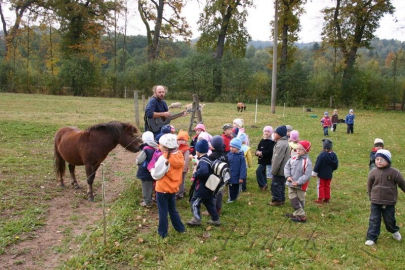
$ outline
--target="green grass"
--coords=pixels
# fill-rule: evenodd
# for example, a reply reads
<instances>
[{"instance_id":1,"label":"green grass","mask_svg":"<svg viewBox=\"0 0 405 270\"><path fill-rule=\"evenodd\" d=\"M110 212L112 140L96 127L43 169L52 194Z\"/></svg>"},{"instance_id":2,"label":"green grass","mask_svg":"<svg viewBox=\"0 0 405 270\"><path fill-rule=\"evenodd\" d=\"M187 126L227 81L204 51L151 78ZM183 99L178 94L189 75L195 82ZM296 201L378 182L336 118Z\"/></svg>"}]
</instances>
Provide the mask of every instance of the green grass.
<instances>
[{"instance_id":1,"label":"green grass","mask_svg":"<svg viewBox=\"0 0 405 270\"><path fill-rule=\"evenodd\" d=\"M243 194L235 204L224 205L220 228L206 226L207 217L203 217L203 226L199 228L187 228L186 234L179 234L169 225L169 238L162 240L157 235L157 208L149 209L140 208L141 193L139 180L135 179L135 168L129 172L120 172L115 174L126 181L126 189L109 208L107 223L107 246L103 246L102 223L94 224L91 235L73 236L80 246L74 257L62 265L61 269L132 269L136 268L169 269L245 269L250 268L307 269L400 269L404 263L405 252L404 243L393 240L383 225L378 244L372 248L364 246L365 236L368 225L369 203L366 191L369 152L375 137L383 138L387 149L391 151L393 158L393 166L405 174L404 144L405 116L400 112L365 111L354 108L356 113L355 134L347 136L344 125L339 125L337 131L330 136L341 165L335 173L332 183L332 199L330 205L316 206L312 201L316 199L316 180L312 179L308 189L306 209L308 220L307 224L296 224L284 219L283 214L292 211L288 204L279 208L273 208L267 205L271 195L259 191L255 179L255 167L248 170L248 192ZM48 201L59 194L52 168L52 141L54 132L60 127L68 125L83 127L111 120L130 121L134 118L132 100L31 95L0 94L0 164L1 168L0 195L1 217L13 217L0 220L0 250L17 240L21 233L35 229L43 223ZM258 145L264 125L290 124L300 132L300 138L312 141L310 157L314 163L321 148L323 135L319 120L325 109L318 108L312 113L304 113L301 108L286 108L283 117L283 108L277 106L277 114L271 115L269 105L259 105L257 123L254 123L254 104L248 104L248 111L237 114L234 104L220 104L206 103L203 113L203 118L210 134L219 134L223 124L239 116L243 118L253 148ZM400 227L404 226L405 200L404 194L400 191L397 207L397 221ZM178 201L177 207L184 223L191 217L188 201ZM177 128L188 129L189 118L172 122ZM348 108L343 108L339 111L340 119L346 115ZM36 211L29 207L34 201ZM311 118L309 114L316 114L318 118Z\"/></svg>"}]
</instances>

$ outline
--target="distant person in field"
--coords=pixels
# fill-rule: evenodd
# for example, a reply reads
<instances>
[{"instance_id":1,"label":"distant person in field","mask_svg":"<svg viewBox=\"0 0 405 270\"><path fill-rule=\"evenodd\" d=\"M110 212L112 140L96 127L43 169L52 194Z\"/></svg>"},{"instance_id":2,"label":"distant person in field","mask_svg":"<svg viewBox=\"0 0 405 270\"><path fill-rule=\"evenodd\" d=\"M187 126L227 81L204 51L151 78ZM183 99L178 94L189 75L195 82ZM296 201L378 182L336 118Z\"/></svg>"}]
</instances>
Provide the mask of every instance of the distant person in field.
<instances>
[{"instance_id":1,"label":"distant person in field","mask_svg":"<svg viewBox=\"0 0 405 270\"><path fill-rule=\"evenodd\" d=\"M290 150L287 138L287 129L285 125L277 127L274 133L274 138L276 142L273 150L272 165L272 176L273 174L271 189L272 199L270 203L271 206L280 206L284 204L285 200L285 187L286 179L284 175L284 167L290 157Z\"/></svg>"},{"instance_id":2,"label":"distant person in field","mask_svg":"<svg viewBox=\"0 0 405 270\"><path fill-rule=\"evenodd\" d=\"M397 187L398 185L405 193L405 181L399 170L391 167L392 158L390 152L384 149L380 149L376 152L375 161L376 169L370 170L368 177L368 194L371 202L369 223L369 227L367 233L365 245L370 246L374 245L377 241L380 234L381 218L382 217L386 228L392 235L395 240L400 241L402 237L399 231L399 228L396 223L395 214L395 206L398 194Z\"/></svg>"},{"instance_id":3,"label":"distant person in field","mask_svg":"<svg viewBox=\"0 0 405 270\"><path fill-rule=\"evenodd\" d=\"M355 115L353 109L350 109L349 112L350 113L346 115L345 122L347 125L347 134L351 133L352 135L354 132L354 123Z\"/></svg>"},{"instance_id":4,"label":"distant person in field","mask_svg":"<svg viewBox=\"0 0 405 270\"><path fill-rule=\"evenodd\" d=\"M290 138L290 134L293 130L293 126L289 125L286 125L287 131L287 138L289 139Z\"/></svg>"},{"instance_id":5,"label":"distant person in field","mask_svg":"<svg viewBox=\"0 0 405 270\"><path fill-rule=\"evenodd\" d=\"M304 211L306 191L308 186L311 175L312 168L312 164L309 158L308 153L311 147L311 142L303 140L298 142L297 152L296 156L289 159L285 165L284 170L284 174L286 178L288 189L288 196L294 211L292 214L287 214L285 215L295 222L300 222L304 223L307 220L305 211Z\"/></svg>"},{"instance_id":6,"label":"distant person in field","mask_svg":"<svg viewBox=\"0 0 405 270\"><path fill-rule=\"evenodd\" d=\"M377 137L374 141L374 145L370 153L369 170L370 171L376 167L375 162L375 156L377 151L384 148L384 141L382 139L378 138Z\"/></svg>"},{"instance_id":7,"label":"distant person in field","mask_svg":"<svg viewBox=\"0 0 405 270\"><path fill-rule=\"evenodd\" d=\"M336 131L337 125L339 121L338 115L338 111L339 110L335 109L334 108L331 120L332 122L332 127L331 129L334 133Z\"/></svg>"},{"instance_id":8,"label":"distant person in field","mask_svg":"<svg viewBox=\"0 0 405 270\"><path fill-rule=\"evenodd\" d=\"M271 138L273 132L273 128L270 126L265 126L263 129L263 136L258 145L255 154L258 159L258 166L256 170L256 177L259 188L264 191L267 190L268 186L267 179L272 179L271 172L271 163L273 154L273 150L275 143Z\"/></svg>"},{"instance_id":9,"label":"distant person in field","mask_svg":"<svg viewBox=\"0 0 405 270\"><path fill-rule=\"evenodd\" d=\"M320 122L321 122L321 124L323 128L324 137L325 136L329 136L328 131L329 129L332 125L331 119L330 118L328 112L324 112L324 115Z\"/></svg>"},{"instance_id":10,"label":"distant person in field","mask_svg":"<svg viewBox=\"0 0 405 270\"><path fill-rule=\"evenodd\" d=\"M232 137L237 137L239 134L244 133L246 134L246 145L249 146L250 146L249 137L246 132L245 128L244 127L244 120L240 118L237 118L233 120L233 132L234 136Z\"/></svg>"},{"instance_id":11,"label":"distant person in field","mask_svg":"<svg viewBox=\"0 0 405 270\"><path fill-rule=\"evenodd\" d=\"M330 186L332 179L333 175L333 171L338 168L338 159L336 154L332 151L333 144L331 140L327 139L323 139L323 151L318 155L312 174L314 177L318 177L317 187L317 191L318 199L314 202L320 204L329 203L331 191Z\"/></svg>"},{"instance_id":12,"label":"distant person in field","mask_svg":"<svg viewBox=\"0 0 405 270\"><path fill-rule=\"evenodd\" d=\"M153 118L164 117L166 118L170 116L170 114L168 110L168 107L164 99L167 92L167 87L166 87L162 85L155 85L152 89L153 95L149 100L146 106L145 111L145 131L151 131L151 129L148 124L146 118ZM155 136L160 132L158 131L153 133Z\"/></svg>"}]
</instances>

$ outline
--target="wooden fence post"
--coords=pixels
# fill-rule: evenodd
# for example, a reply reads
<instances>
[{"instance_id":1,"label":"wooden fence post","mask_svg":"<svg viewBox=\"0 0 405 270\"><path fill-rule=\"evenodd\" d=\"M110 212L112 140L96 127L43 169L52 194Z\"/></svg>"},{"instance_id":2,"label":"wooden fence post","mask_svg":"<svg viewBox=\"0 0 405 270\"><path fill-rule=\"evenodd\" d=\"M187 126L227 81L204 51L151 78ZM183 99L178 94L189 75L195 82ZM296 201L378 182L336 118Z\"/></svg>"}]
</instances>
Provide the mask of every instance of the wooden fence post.
<instances>
[{"instance_id":1,"label":"wooden fence post","mask_svg":"<svg viewBox=\"0 0 405 270\"><path fill-rule=\"evenodd\" d=\"M136 89L134 92L134 104L135 118L135 122L137 127L139 127L140 123L139 118L139 107L138 96L138 92Z\"/></svg>"}]
</instances>

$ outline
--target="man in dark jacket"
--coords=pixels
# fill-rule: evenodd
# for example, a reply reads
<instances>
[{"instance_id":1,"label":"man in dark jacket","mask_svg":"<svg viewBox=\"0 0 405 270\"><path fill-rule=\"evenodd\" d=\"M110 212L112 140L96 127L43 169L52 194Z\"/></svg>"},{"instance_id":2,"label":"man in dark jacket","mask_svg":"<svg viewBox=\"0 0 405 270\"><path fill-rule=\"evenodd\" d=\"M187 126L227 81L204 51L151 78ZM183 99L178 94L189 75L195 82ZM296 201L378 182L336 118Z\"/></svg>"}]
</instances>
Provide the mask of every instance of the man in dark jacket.
<instances>
[{"instance_id":1,"label":"man in dark jacket","mask_svg":"<svg viewBox=\"0 0 405 270\"><path fill-rule=\"evenodd\" d=\"M151 131L153 132L155 136L160 132L160 130L154 131L151 128L148 122L148 119L154 119L162 117L167 118L171 115L168 111L168 107L165 101L164 100L165 94L166 96L167 88L164 86L160 85L156 85L152 87L153 95L148 102L145 109L145 131Z\"/></svg>"}]
</instances>

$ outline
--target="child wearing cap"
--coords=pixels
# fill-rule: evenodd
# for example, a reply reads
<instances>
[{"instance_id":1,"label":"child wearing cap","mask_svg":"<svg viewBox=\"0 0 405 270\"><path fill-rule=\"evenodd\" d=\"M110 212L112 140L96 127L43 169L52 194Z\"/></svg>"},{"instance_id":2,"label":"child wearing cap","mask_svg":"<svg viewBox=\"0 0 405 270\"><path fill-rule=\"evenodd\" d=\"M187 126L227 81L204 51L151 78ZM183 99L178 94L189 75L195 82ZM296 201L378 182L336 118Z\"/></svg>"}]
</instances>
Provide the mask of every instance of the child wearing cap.
<instances>
[{"instance_id":1,"label":"child wearing cap","mask_svg":"<svg viewBox=\"0 0 405 270\"><path fill-rule=\"evenodd\" d=\"M152 206L152 196L154 189L153 184L154 186L154 180L151 175L148 169L147 170L147 165L151 160L154 153L159 147L155 141L153 133L151 131L147 131L142 134L142 138L143 144L141 147L142 151L145 153L146 157L142 164L138 164L138 169L136 177L141 180L142 188L142 193L143 201L139 204L143 207L148 207L148 208Z\"/></svg>"},{"instance_id":2,"label":"child wearing cap","mask_svg":"<svg viewBox=\"0 0 405 270\"><path fill-rule=\"evenodd\" d=\"M225 151L227 154L230 150L230 141L231 141L233 137L232 136L232 128L233 128L231 124L227 123L223 125L223 132L221 136L222 136L224 143L225 149Z\"/></svg>"},{"instance_id":3,"label":"child wearing cap","mask_svg":"<svg viewBox=\"0 0 405 270\"><path fill-rule=\"evenodd\" d=\"M287 127L284 125L276 128L274 133L274 138L276 143L273 150L272 164L272 168L271 172L273 177L272 176L271 191L272 199L269 204L272 206L280 206L284 204L285 200L285 185L286 179L284 173L284 167L290 157L288 140L287 139Z\"/></svg>"},{"instance_id":4,"label":"child wearing cap","mask_svg":"<svg viewBox=\"0 0 405 270\"><path fill-rule=\"evenodd\" d=\"M321 124L323 128L324 137L325 136L329 136L328 131L328 130L332 125L332 124L331 120L328 114L328 112L324 112L324 115L320 122L321 122Z\"/></svg>"},{"instance_id":5,"label":"child wearing cap","mask_svg":"<svg viewBox=\"0 0 405 270\"><path fill-rule=\"evenodd\" d=\"M338 115L338 111L339 110L335 109L334 108L331 120L332 124L332 126L331 130L334 132L336 131L337 125L339 121Z\"/></svg>"},{"instance_id":6,"label":"child wearing cap","mask_svg":"<svg viewBox=\"0 0 405 270\"><path fill-rule=\"evenodd\" d=\"M246 163L243 152L240 150L242 146L242 141L238 138L233 138L230 143L230 151L227 156L230 169L231 177L229 181L229 198L227 203L232 203L237 199L239 194L240 186L246 179L247 176Z\"/></svg>"},{"instance_id":7,"label":"child wearing cap","mask_svg":"<svg viewBox=\"0 0 405 270\"><path fill-rule=\"evenodd\" d=\"M224 146L224 142L222 137L218 135L217 135L212 138L212 148L213 146L212 152L208 157L213 163L215 160L219 160L228 163L227 157L227 153L224 151L225 147ZM216 207L216 209L219 216L221 214L222 206L223 195L223 191L219 192L217 192L215 197L214 198L214 204Z\"/></svg>"},{"instance_id":8,"label":"child wearing cap","mask_svg":"<svg viewBox=\"0 0 405 270\"><path fill-rule=\"evenodd\" d=\"M271 179L271 161L273 154L273 150L275 142L271 140L271 136L273 132L273 128L270 126L265 126L263 129L263 136L258 145L255 154L258 158L258 166L256 170L256 178L259 188L264 191L268 188L267 182L267 178Z\"/></svg>"},{"instance_id":9,"label":"child wearing cap","mask_svg":"<svg viewBox=\"0 0 405 270\"><path fill-rule=\"evenodd\" d=\"M338 168L338 160L337 155L333 152L332 148L333 144L329 139L323 139L323 151L318 155L312 174L314 177L318 177L317 188L318 199L314 202L320 204L324 203L328 203L330 199L330 185L332 178L333 171Z\"/></svg>"},{"instance_id":10,"label":"child wearing cap","mask_svg":"<svg viewBox=\"0 0 405 270\"><path fill-rule=\"evenodd\" d=\"M158 158L161 159L166 158L166 165L168 165L168 169L164 176L160 179L156 179L156 199L157 201L159 218L158 233L163 239L168 235L168 215L169 213L172 224L176 231L181 233L185 231L184 225L176 208L176 201L175 196L178 191L181 184L184 164L184 158L182 153L178 150L177 137L173 134L163 134L159 140L159 147L163 154Z\"/></svg>"},{"instance_id":11,"label":"child wearing cap","mask_svg":"<svg viewBox=\"0 0 405 270\"><path fill-rule=\"evenodd\" d=\"M242 145L240 150L243 152L245 159L247 168L251 168L253 165L253 161L251 148L246 144L247 136L245 133L239 133L239 134L237 138L241 139ZM244 193L247 189L246 179L245 178L242 184L242 190Z\"/></svg>"},{"instance_id":12,"label":"child wearing cap","mask_svg":"<svg viewBox=\"0 0 405 270\"><path fill-rule=\"evenodd\" d=\"M196 134L192 139L191 143L190 144L190 151L191 155L195 156L195 146L198 140L198 138L201 132L205 132L206 130L205 125L201 123L198 123L194 129L194 130L196 133Z\"/></svg>"},{"instance_id":13,"label":"child wearing cap","mask_svg":"<svg viewBox=\"0 0 405 270\"><path fill-rule=\"evenodd\" d=\"M346 115L345 122L347 125L347 134L351 133L352 134L353 134L354 124L355 115L353 109L350 109L349 112L350 113Z\"/></svg>"},{"instance_id":14,"label":"child wearing cap","mask_svg":"<svg viewBox=\"0 0 405 270\"><path fill-rule=\"evenodd\" d=\"M299 136L299 132L296 130L292 130L290 134L290 136L288 140L289 142L290 152L290 156L292 157L297 156L297 152L296 149L298 146Z\"/></svg>"},{"instance_id":15,"label":"child wearing cap","mask_svg":"<svg viewBox=\"0 0 405 270\"><path fill-rule=\"evenodd\" d=\"M248 134L247 136L244 126L243 128L244 122L244 120L240 118L237 118L233 120L233 130L234 136L232 137L236 137L241 133L245 133L246 135L246 145L248 146L250 145L249 140Z\"/></svg>"},{"instance_id":16,"label":"child wearing cap","mask_svg":"<svg viewBox=\"0 0 405 270\"><path fill-rule=\"evenodd\" d=\"M198 160L198 163L196 171L193 175L194 179L193 183L194 189L192 197L190 201L191 207L191 211L193 215L192 219L186 223L190 226L201 226L201 221L200 206L202 202L206 206L207 210L211 217L211 219L208 223L216 226L220 225L219 215L214 204L214 199L213 192L206 187L205 185L208 178L212 173L212 169L211 167L212 163L207 154L209 147L207 140L201 140L196 143L195 148Z\"/></svg>"},{"instance_id":17,"label":"child wearing cap","mask_svg":"<svg viewBox=\"0 0 405 270\"><path fill-rule=\"evenodd\" d=\"M185 195L185 179L189 168L190 158L190 150L189 152L190 147L188 145L189 136L187 132L183 130L180 130L177 136L177 142L179 146L178 149L183 153L184 159L184 166L182 174L182 184L180 185L179 190L176 195L176 199L182 199Z\"/></svg>"},{"instance_id":18,"label":"child wearing cap","mask_svg":"<svg viewBox=\"0 0 405 270\"><path fill-rule=\"evenodd\" d=\"M390 151L383 149L379 149L376 153L375 157L376 157L375 161L376 169L370 170L368 177L368 194L371 202L369 224L365 245L371 246L375 244L380 234L381 216L383 217L384 223L386 228L392 235L395 240L400 241L402 237L399 231L399 227L396 225L395 212L395 206L398 194L397 187L398 185L405 193L405 181L399 170L391 167L392 158Z\"/></svg>"},{"instance_id":19,"label":"child wearing cap","mask_svg":"<svg viewBox=\"0 0 405 270\"><path fill-rule=\"evenodd\" d=\"M375 155L378 150L384 148L384 141L382 139L378 138L377 137L374 141L374 146L371 151L370 153L369 170L370 171L375 168Z\"/></svg>"},{"instance_id":20,"label":"child wearing cap","mask_svg":"<svg viewBox=\"0 0 405 270\"><path fill-rule=\"evenodd\" d=\"M306 222L306 215L304 209L306 192L311 174L312 168L312 163L308 156L308 152L310 151L311 143L305 140L298 142L297 153L297 157L291 157L287 162L284 168L284 174L286 178L287 182L288 190L288 196L294 211L292 214L286 214L292 221L297 222Z\"/></svg>"}]
</instances>

